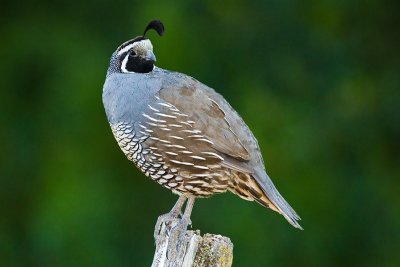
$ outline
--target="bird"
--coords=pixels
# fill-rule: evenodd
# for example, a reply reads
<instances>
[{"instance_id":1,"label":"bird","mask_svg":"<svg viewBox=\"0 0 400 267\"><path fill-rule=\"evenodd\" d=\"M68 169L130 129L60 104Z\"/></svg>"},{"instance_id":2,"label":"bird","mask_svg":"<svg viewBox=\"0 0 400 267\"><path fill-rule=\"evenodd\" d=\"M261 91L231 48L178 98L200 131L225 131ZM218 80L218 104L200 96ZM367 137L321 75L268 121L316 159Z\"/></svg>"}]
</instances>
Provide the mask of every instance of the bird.
<instances>
[{"instance_id":1,"label":"bird","mask_svg":"<svg viewBox=\"0 0 400 267\"><path fill-rule=\"evenodd\" d=\"M184 227L191 225L190 217L195 199L208 197L218 193L229 191L248 201L254 201L282 215L295 228L302 229L299 223L300 217L278 191L267 173L257 140L242 118L223 97L212 88L185 74L164 69L155 66L156 59L151 41L145 34L150 30L155 30L160 36L164 35L165 28L161 20L152 20L146 27L143 34L121 44L112 54L103 87L102 98L107 118L114 136L120 148L129 160L133 162L139 170L156 182L179 196L178 200L170 212L159 217L157 224L169 218L180 218ZM187 200L186 207L182 216L181 210Z\"/></svg>"}]
</instances>

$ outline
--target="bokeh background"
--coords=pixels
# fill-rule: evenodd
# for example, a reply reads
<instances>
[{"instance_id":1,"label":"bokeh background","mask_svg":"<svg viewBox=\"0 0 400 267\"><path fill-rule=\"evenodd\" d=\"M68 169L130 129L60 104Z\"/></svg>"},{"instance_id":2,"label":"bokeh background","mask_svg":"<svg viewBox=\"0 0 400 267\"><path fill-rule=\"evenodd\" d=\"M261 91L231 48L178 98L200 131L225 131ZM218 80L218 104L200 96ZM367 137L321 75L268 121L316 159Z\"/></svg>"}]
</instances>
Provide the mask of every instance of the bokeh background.
<instances>
[{"instance_id":1,"label":"bokeh background","mask_svg":"<svg viewBox=\"0 0 400 267\"><path fill-rule=\"evenodd\" d=\"M234 266L400 266L400 174L399 170L400 130L400 67L399 2L385 0L353 1L213 1L126 1L122 0L106 1L21 1L1 3L0 32L0 119L0 266L150 266L154 250L153 229L157 216L168 211L177 197L142 175L126 160L113 139L102 105L101 94L110 55L120 43L142 33L149 20L159 17L166 25L166 35L160 38L153 31L148 34L154 45L159 67L187 73L222 93L245 120L258 138L270 175L281 192L302 217L303 232L294 229L280 216L254 203L244 201L229 193L198 201L192 214L193 228L229 236L235 244Z\"/></svg>"}]
</instances>

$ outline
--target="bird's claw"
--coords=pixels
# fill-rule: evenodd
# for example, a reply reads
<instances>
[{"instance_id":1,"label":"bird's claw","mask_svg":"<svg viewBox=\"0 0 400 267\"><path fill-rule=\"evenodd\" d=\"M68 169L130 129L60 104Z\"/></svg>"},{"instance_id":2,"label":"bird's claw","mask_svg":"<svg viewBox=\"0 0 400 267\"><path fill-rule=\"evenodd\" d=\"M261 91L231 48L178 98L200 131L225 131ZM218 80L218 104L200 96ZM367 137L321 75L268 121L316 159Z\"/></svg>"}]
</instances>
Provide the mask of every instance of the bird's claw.
<instances>
[{"instance_id":1,"label":"bird's claw","mask_svg":"<svg viewBox=\"0 0 400 267\"><path fill-rule=\"evenodd\" d=\"M186 218L184 215L181 219L179 219L178 223L169 230L169 236L168 245L167 258L170 259L174 259L177 255L181 249L183 244L185 244L185 238L188 226L192 224L190 218Z\"/></svg>"},{"instance_id":2,"label":"bird's claw","mask_svg":"<svg viewBox=\"0 0 400 267\"><path fill-rule=\"evenodd\" d=\"M181 249L183 244L185 244L185 238L188 226L192 224L191 219L183 215L181 219L172 214L169 213L159 216L154 230L154 236L157 247L158 244L163 242L164 238L168 238L168 245L167 258L172 259L176 258L178 254Z\"/></svg>"},{"instance_id":3,"label":"bird's claw","mask_svg":"<svg viewBox=\"0 0 400 267\"><path fill-rule=\"evenodd\" d=\"M170 213L165 213L167 214L160 215L157 220L154 231L154 239L157 241L161 232L162 232L162 229L164 226L169 228L170 230L173 226L173 225L178 223L179 219L177 217Z\"/></svg>"}]
</instances>

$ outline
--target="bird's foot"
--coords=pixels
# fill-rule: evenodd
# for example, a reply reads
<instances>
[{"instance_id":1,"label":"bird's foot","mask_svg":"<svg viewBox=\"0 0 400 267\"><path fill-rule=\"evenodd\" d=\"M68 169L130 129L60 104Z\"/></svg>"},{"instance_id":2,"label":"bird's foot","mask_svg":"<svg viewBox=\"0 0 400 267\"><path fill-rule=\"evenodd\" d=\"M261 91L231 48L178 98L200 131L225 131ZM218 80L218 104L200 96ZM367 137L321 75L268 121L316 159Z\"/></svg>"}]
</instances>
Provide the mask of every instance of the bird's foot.
<instances>
[{"instance_id":1,"label":"bird's foot","mask_svg":"<svg viewBox=\"0 0 400 267\"><path fill-rule=\"evenodd\" d=\"M159 216L155 227L154 236L156 244L157 249L162 248L162 251L166 252L165 256L173 263L177 256L185 252L185 244L188 243L186 239L187 227L192 224L190 217L194 202L194 197L188 198L188 202L186 206L185 211L183 215L181 215L181 208L184 203L187 197L182 194L173 208L169 213Z\"/></svg>"},{"instance_id":2,"label":"bird's foot","mask_svg":"<svg viewBox=\"0 0 400 267\"><path fill-rule=\"evenodd\" d=\"M156 242L159 238L160 234L164 231L163 226L167 227L167 232L168 231L170 231L168 229L172 229L174 226L178 224L180 220L177 215L171 212L164 214L159 216L156 223L154 231L154 238Z\"/></svg>"},{"instance_id":3,"label":"bird's foot","mask_svg":"<svg viewBox=\"0 0 400 267\"><path fill-rule=\"evenodd\" d=\"M185 240L188 226L191 225L191 219L184 216L180 219L179 219L178 223L170 229L168 234L169 236L168 245L167 258L170 259L174 259L181 252L182 246L186 243Z\"/></svg>"},{"instance_id":4,"label":"bird's foot","mask_svg":"<svg viewBox=\"0 0 400 267\"><path fill-rule=\"evenodd\" d=\"M182 218L180 218L174 214L169 213L159 216L155 227L154 234L155 241L157 246L167 241L167 258L171 260L172 259L176 258L181 251L182 245L186 244L185 243L185 239L188 226L192 224L190 218L186 216L182 216Z\"/></svg>"}]
</instances>

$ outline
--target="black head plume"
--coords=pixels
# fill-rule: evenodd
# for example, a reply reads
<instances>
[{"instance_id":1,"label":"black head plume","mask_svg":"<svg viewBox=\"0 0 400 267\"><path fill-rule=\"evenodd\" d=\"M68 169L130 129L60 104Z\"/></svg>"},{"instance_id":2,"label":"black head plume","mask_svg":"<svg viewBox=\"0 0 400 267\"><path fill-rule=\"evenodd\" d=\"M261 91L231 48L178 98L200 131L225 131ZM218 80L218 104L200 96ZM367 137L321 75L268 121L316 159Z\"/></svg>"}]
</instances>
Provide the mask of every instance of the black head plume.
<instances>
[{"instance_id":1,"label":"black head plume","mask_svg":"<svg viewBox=\"0 0 400 267\"><path fill-rule=\"evenodd\" d=\"M154 29L161 37L164 33L165 29L163 23L159 20L152 20L147 26L143 34L143 37L145 37L147 31L151 29Z\"/></svg>"}]
</instances>

